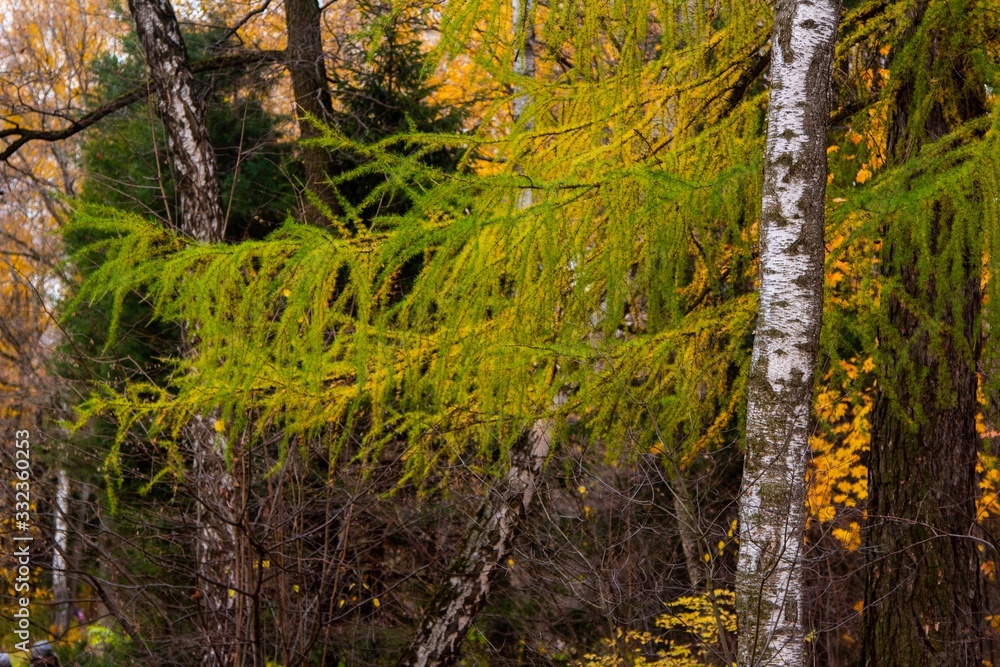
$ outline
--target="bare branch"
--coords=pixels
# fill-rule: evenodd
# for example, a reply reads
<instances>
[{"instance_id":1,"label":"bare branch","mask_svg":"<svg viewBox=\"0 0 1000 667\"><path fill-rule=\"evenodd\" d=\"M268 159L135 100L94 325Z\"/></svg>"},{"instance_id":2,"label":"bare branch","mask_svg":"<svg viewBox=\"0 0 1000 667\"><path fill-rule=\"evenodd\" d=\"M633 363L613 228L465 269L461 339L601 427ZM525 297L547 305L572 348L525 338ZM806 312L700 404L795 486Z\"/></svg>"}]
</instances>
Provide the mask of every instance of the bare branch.
<instances>
[{"instance_id":1,"label":"bare branch","mask_svg":"<svg viewBox=\"0 0 1000 667\"><path fill-rule=\"evenodd\" d=\"M79 118L63 128L55 130L39 130L22 128L16 126L0 130L0 138L14 138L0 153L0 162L6 162L22 147L30 141L40 141L53 142L67 139L88 128L113 113L147 97L152 89L147 83L137 87ZM263 51L243 51L203 60L192 64L192 73L200 73L227 70L267 62L282 62L285 51L273 50Z\"/></svg>"}]
</instances>

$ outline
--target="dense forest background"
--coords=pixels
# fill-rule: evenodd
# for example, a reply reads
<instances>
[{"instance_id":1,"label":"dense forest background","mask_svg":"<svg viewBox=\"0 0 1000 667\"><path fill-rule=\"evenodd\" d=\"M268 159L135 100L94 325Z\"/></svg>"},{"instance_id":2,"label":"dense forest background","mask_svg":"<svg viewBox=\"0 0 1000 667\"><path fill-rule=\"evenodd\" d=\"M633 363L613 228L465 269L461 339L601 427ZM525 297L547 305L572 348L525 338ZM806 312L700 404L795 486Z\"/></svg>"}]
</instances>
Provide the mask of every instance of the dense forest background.
<instances>
[{"instance_id":1,"label":"dense forest background","mask_svg":"<svg viewBox=\"0 0 1000 667\"><path fill-rule=\"evenodd\" d=\"M1000 114L994 101L1000 62L1000 4L994 0L779 0L338 0L0 0L0 414L0 649L28 665L17 639L15 432L31 432L31 640L50 640L63 665L263 667L386 665L708 666L713 665L1000 665L998 388L994 261L1000 254ZM810 63L805 113L819 113L820 184L795 200L825 232L817 241L814 377L795 377L806 456L771 479L775 459L758 436L762 404L772 425L792 409L759 379L785 362L781 351L768 358L767 244L768 198L808 171L795 156L774 159L779 94L795 83L781 67L815 44L800 39L814 5L832 8L830 48ZM792 508L768 519L783 535L780 545L740 523L752 501ZM766 577L787 563L793 575L776 591ZM764 544L752 564L740 544Z\"/></svg>"}]
</instances>

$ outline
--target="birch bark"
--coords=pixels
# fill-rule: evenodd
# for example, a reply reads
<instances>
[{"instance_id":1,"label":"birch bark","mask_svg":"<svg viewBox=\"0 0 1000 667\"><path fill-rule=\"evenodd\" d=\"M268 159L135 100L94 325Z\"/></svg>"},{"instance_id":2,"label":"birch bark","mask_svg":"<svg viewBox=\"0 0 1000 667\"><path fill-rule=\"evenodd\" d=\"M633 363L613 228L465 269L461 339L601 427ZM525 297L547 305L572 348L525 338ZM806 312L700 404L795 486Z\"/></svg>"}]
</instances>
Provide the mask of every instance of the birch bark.
<instances>
[{"instance_id":1,"label":"birch bark","mask_svg":"<svg viewBox=\"0 0 1000 667\"><path fill-rule=\"evenodd\" d=\"M407 667L446 667L458 661L462 643L488 597L495 577L502 572L501 564L507 556L519 525L533 498L542 468L551 448L552 426L550 420L540 420L534 424L522 441L512 449L510 467L506 475L488 494L450 567L446 583L441 587L424 614L423 620L401 664Z\"/></svg>"},{"instance_id":2,"label":"birch bark","mask_svg":"<svg viewBox=\"0 0 1000 667\"><path fill-rule=\"evenodd\" d=\"M518 78L529 79L535 77L535 33L533 19L533 0L513 0L514 53L513 72ZM530 117L526 118L525 113L530 101L530 94L521 85L517 89L513 104L513 118L515 125L523 120L525 129L530 131L534 125ZM518 208L523 210L532 204L532 190L526 187L518 195Z\"/></svg>"},{"instance_id":3,"label":"birch bark","mask_svg":"<svg viewBox=\"0 0 1000 667\"><path fill-rule=\"evenodd\" d=\"M56 629L56 634L62 634L68 630L69 622L69 592L67 570L68 538L68 518L69 514L70 486L68 474L64 468L60 467L58 473L55 508L54 544L52 570L52 585L55 608L53 623Z\"/></svg>"},{"instance_id":4,"label":"birch bark","mask_svg":"<svg viewBox=\"0 0 1000 667\"><path fill-rule=\"evenodd\" d=\"M760 272L759 313L749 376L745 465L740 500L740 548L736 586L739 633L738 662L742 667L804 664L802 544L805 526L804 502L809 420L823 304L824 232L827 133L833 56L840 11L839 0L777 0L772 39L771 89L764 166L762 213L760 227Z\"/></svg>"},{"instance_id":5,"label":"birch bark","mask_svg":"<svg viewBox=\"0 0 1000 667\"><path fill-rule=\"evenodd\" d=\"M222 242L225 234L225 219L219 199L219 186L214 151L208 137L204 102L197 92L185 44L170 0L129 0L129 6L157 97L157 113L164 127L168 142L168 151L179 199L179 229L190 237L203 242ZM234 483L225 463L225 439L213 429L214 419L199 415L184 430L184 438L191 451L197 507L196 525L199 616L205 641L200 663L212 667L233 664L239 644L232 614L233 601L228 592L234 588L235 532ZM189 339L185 344L190 352L191 343Z\"/></svg>"},{"instance_id":6,"label":"birch bark","mask_svg":"<svg viewBox=\"0 0 1000 667\"><path fill-rule=\"evenodd\" d=\"M446 583L441 587L424 613L419 627L399 665L407 667L446 667L458 662L462 643L487 600L495 577L502 572L502 564L510 550L515 535L536 491L543 466L551 450L553 425L549 418L536 421L522 438L512 447L508 472L487 495L449 570ZM532 0L513 0L513 20L515 36L514 73L519 77L531 78L535 75L533 13ZM514 100L514 123L520 122L530 101L527 93L520 88ZM532 191L526 188L517 193L517 207L523 210L532 204ZM557 405L566 398L561 396L555 400Z\"/></svg>"},{"instance_id":7,"label":"birch bark","mask_svg":"<svg viewBox=\"0 0 1000 667\"><path fill-rule=\"evenodd\" d=\"M214 151L209 140L205 119L204 102L197 92L186 49L170 0L129 0L129 6L155 89L158 115L164 127L179 203L179 229L199 241L219 242L223 239L225 222L219 198L219 188Z\"/></svg>"}]
</instances>

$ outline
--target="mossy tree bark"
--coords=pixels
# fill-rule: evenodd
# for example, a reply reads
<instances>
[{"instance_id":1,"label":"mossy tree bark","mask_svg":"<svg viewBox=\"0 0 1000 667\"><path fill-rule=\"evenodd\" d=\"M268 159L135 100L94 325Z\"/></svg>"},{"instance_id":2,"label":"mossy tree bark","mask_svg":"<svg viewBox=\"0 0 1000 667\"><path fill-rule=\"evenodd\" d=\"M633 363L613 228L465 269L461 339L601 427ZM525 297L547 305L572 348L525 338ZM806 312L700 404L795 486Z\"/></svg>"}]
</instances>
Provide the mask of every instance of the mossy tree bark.
<instances>
[{"instance_id":1,"label":"mossy tree bark","mask_svg":"<svg viewBox=\"0 0 1000 667\"><path fill-rule=\"evenodd\" d=\"M768 117L760 233L760 274L759 313L749 376L745 465L740 500L740 547L736 585L739 632L738 663L743 667L804 664L802 549L805 525L805 472L809 447L807 439L823 304L824 238L827 133L833 58L840 8L837 0L779 0L776 4L772 39L771 90Z\"/></svg>"}]
</instances>

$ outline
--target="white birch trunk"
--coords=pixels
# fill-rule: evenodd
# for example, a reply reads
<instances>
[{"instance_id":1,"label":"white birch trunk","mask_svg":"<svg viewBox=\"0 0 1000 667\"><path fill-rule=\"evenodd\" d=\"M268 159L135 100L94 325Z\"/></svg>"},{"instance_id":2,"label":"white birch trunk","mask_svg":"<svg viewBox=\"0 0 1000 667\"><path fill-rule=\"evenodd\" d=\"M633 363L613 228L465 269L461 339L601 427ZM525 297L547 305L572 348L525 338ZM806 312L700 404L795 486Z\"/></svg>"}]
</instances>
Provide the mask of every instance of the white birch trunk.
<instances>
[{"instance_id":1,"label":"white birch trunk","mask_svg":"<svg viewBox=\"0 0 1000 667\"><path fill-rule=\"evenodd\" d=\"M129 0L129 6L156 93L158 115L164 126L180 209L180 229L195 239L212 242L222 241L225 222L219 198L219 190L214 151L209 140L205 119L204 103L196 89L184 41L170 0Z\"/></svg>"},{"instance_id":2,"label":"white birch trunk","mask_svg":"<svg viewBox=\"0 0 1000 667\"><path fill-rule=\"evenodd\" d=\"M510 467L504 478L498 481L496 487L488 490L487 496L449 569L447 580L429 606L407 653L399 664L408 667L445 667L456 664L460 656L461 645L487 600L495 576L502 572L502 563L509 553L513 539L534 495L543 465L551 449L552 423L548 419L536 421L522 440L512 448Z\"/></svg>"},{"instance_id":3,"label":"white birch trunk","mask_svg":"<svg viewBox=\"0 0 1000 667\"><path fill-rule=\"evenodd\" d=\"M535 75L535 33L533 20L534 0L513 0L514 53L513 66L513 73L519 78L532 79ZM513 112L515 123L521 120L530 101L530 95L524 90L523 85L516 85L516 94L513 107ZM531 124L530 118L525 124L530 128Z\"/></svg>"},{"instance_id":4,"label":"white birch trunk","mask_svg":"<svg viewBox=\"0 0 1000 667\"><path fill-rule=\"evenodd\" d=\"M209 140L204 101L199 95L175 12L169 0L129 0L128 4L156 93L157 113L164 127L179 204L179 228L190 237L203 242L222 242L225 232L225 218L221 208L214 150ZM225 439L214 430L214 419L200 414L184 430L184 438L191 451L198 505L196 521L198 592L202 630L205 638L201 664L212 667L233 664L238 643L230 592L234 587L235 543L233 481L225 466ZM189 352L193 346L190 338L183 343Z\"/></svg>"},{"instance_id":5,"label":"white birch trunk","mask_svg":"<svg viewBox=\"0 0 1000 667\"><path fill-rule=\"evenodd\" d=\"M226 440L214 428L214 419L198 415L184 430L184 437L191 450L197 506L196 523L197 572L199 577L199 603L201 607L202 628L206 641L201 663L207 667L220 667L237 663L233 653L241 648L234 618L235 598L229 594L235 587L236 554L235 507L235 480L227 469L225 458Z\"/></svg>"},{"instance_id":6,"label":"white birch trunk","mask_svg":"<svg viewBox=\"0 0 1000 667\"><path fill-rule=\"evenodd\" d=\"M513 72L518 78L531 79L535 77L535 35L533 17L533 0L513 0L514 53ZM515 96L513 104L513 118L515 125L523 119L525 130L532 130L534 125L530 118L525 119L525 113L530 101L530 95L524 88L523 84L519 82L515 88ZM532 192L530 188L525 188L518 193L517 205L520 210L528 208L532 203Z\"/></svg>"},{"instance_id":7,"label":"white birch trunk","mask_svg":"<svg viewBox=\"0 0 1000 667\"><path fill-rule=\"evenodd\" d=\"M487 494L474 523L465 537L457 555L450 565L447 580L430 603L410 644L399 663L406 667L446 667L458 662L462 643L487 600L495 577L503 570L501 564L508 554L520 524L534 496L544 463L551 451L553 424L551 419L540 419L534 422L526 434L512 447L508 472ZM532 0L513 0L513 20L515 36L514 73L520 77L532 78L535 74ZM520 86L514 101L514 122L520 121L530 101ZM532 204L532 191L526 187L517 193L517 206L521 211ZM556 407L566 400L561 394L555 401Z\"/></svg>"},{"instance_id":8,"label":"white birch trunk","mask_svg":"<svg viewBox=\"0 0 1000 667\"><path fill-rule=\"evenodd\" d=\"M776 4L772 41L771 90L764 169L762 212L760 230L760 275L759 312L748 386L746 453L740 502L740 548L736 586L739 629L738 664L742 667L777 665L798 667L804 664L803 591L802 547L805 528L804 503L809 421L823 305L824 231L827 131L833 56L840 10L838 0L779 0Z\"/></svg>"},{"instance_id":9,"label":"white birch trunk","mask_svg":"<svg viewBox=\"0 0 1000 667\"><path fill-rule=\"evenodd\" d=\"M69 615L68 602L69 598L66 556L68 552L68 524L70 491L69 478L64 468L59 468L55 504L54 550L52 567L53 595L55 606L54 624L58 635L68 630Z\"/></svg>"}]
</instances>

